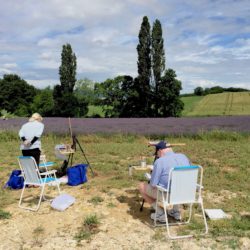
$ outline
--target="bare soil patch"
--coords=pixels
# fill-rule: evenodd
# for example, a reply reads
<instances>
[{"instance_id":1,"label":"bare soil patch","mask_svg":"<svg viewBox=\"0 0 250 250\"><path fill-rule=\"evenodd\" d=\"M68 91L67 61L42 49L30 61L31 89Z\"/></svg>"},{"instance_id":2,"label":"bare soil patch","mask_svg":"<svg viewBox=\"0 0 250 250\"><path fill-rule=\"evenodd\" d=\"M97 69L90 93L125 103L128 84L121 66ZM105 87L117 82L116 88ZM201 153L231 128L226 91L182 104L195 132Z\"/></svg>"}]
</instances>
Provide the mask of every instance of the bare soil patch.
<instances>
[{"instance_id":1,"label":"bare soil patch","mask_svg":"<svg viewBox=\"0 0 250 250\"><path fill-rule=\"evenodd\" d=\"M38 212L33 212L18 208L18 201L21 190L11 192L15 196L16 202L8 206L5 210L12 214L11 219L0 220L0 235L1 249L230 249L225 246L223 242L218 242L209 235L205 237L174 241L166 239L166 232L165 228L154 228L150 216L150 210L149 206L145 205L143 212L139 212L140 200L136 187L121 189L112 189L104 191L96 188L91 185L91 180L89 180L88 187L86 184L75 187L71 187L67 185L62 185L61 188L64 193L68 193L76 198L76 202L66 210L61 212L52 209L48 201L43 201ZM88 240L77 241L75 237L83 225L84 218L91 214L96 214L100 222L98 229ZM248 239L242 237L241 242L242 249L247 249L250 245ZM95 205L89 201L95 196L101 197L103 201ZM57 192L51 187L48 192L51 197ZM28 193L33 194L39 190L35 188L30 188ZM102 176L97 176L94 181L101 181ZM232 195L225 192L221 195ZM215 198L213 194L211 198Z\"/></svg>"}]
</instances>

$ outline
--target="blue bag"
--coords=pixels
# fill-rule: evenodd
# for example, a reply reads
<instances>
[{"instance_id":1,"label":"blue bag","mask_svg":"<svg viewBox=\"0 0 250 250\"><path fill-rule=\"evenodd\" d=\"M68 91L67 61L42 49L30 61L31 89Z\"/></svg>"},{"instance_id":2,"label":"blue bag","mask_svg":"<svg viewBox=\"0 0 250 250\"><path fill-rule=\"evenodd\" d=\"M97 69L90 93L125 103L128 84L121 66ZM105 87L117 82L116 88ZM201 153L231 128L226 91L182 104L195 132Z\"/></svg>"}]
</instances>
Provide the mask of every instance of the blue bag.
<instances>
[{"instance_id":1,"label":"blue bag","mask_svg":"<svg viewBox=\"0 0 250 250\"><path fill-rule=\"evenodd\" d=\"M86 175L88 164L80 164L71 167L67 169L68 183L68 185L73 186L74 186L87 182L87 177Z\"/></svg>"},{"instance_id":2,"label":"blue bag","mask_svg":"<svg viewBox=\"0 0 250 250\"><path fill-rule=\"evenodd\" d=\"M13 189L19 189L23 188L24 184L24 180L23 176L19 176L21 175L21 170L13 170L11 174L7 183L6 182L6 187L9 187Z\"/></svg>"}]
</instances>

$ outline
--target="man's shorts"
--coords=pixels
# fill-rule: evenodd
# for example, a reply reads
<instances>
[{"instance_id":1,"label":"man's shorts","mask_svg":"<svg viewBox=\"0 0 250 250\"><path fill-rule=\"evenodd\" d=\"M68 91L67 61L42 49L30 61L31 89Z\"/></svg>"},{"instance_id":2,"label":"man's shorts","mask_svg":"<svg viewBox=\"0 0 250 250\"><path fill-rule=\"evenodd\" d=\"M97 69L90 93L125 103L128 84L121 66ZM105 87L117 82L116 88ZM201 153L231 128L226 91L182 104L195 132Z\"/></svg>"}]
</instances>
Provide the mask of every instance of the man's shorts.
<instances>
[{"instance_id":1,"label":"man's shorts","mask_svg":"<svg viewBox=\"0 0 250 250\"><path fill-rule=\"evenodd\" d=\"M157 188L152 187L150 184L145 183L144 190L147 195L155 199L157 198Z\"/></svg>"}]
</instances>

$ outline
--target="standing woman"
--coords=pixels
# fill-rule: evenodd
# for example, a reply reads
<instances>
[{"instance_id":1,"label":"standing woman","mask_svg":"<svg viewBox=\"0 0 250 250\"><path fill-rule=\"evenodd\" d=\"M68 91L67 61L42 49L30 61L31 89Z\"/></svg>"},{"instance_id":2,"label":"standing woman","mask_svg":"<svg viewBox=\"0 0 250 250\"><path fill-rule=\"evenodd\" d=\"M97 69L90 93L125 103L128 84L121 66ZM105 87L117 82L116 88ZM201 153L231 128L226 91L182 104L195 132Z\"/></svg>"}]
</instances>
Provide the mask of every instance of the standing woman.
<instances>
[{"instance_id":1,"label":"standing woman","mask_svg":"<svg viewBox=\"0 0 250 250\"><path fill-rule=\"evenodd\" d=\"M39 113L34 113L29 120L29 121L22 126L19 132L19 136L22 141L21 145L20 149L21 148L23 156L33 156L36 161L37 165L39 165L40 156L41 152L41 143L40 139L42 135L44 128L44 124L42 123L42 119L43 119Z\"/></svg>"}]
</instances>

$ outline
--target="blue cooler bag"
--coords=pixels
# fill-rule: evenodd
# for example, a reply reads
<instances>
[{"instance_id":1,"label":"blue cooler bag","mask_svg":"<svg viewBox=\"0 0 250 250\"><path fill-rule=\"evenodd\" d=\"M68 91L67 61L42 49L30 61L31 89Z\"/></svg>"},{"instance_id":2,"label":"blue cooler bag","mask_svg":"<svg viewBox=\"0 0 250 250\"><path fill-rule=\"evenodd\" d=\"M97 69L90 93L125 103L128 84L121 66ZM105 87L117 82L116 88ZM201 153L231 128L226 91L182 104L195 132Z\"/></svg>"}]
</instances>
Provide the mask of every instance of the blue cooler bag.
<instances>
[{"instance_id":1,"label":"blue cooler bag","mask_svg":"<svg viewBox=\"0 0 250 250\"><path fill-rule=\"evenodd\" d=\"M68 185L73 186L74 186L87 182L87 177L86 175L88 164L80 164L71 167L67 169L68 183Z\"/></svg>"}]
</instances>

